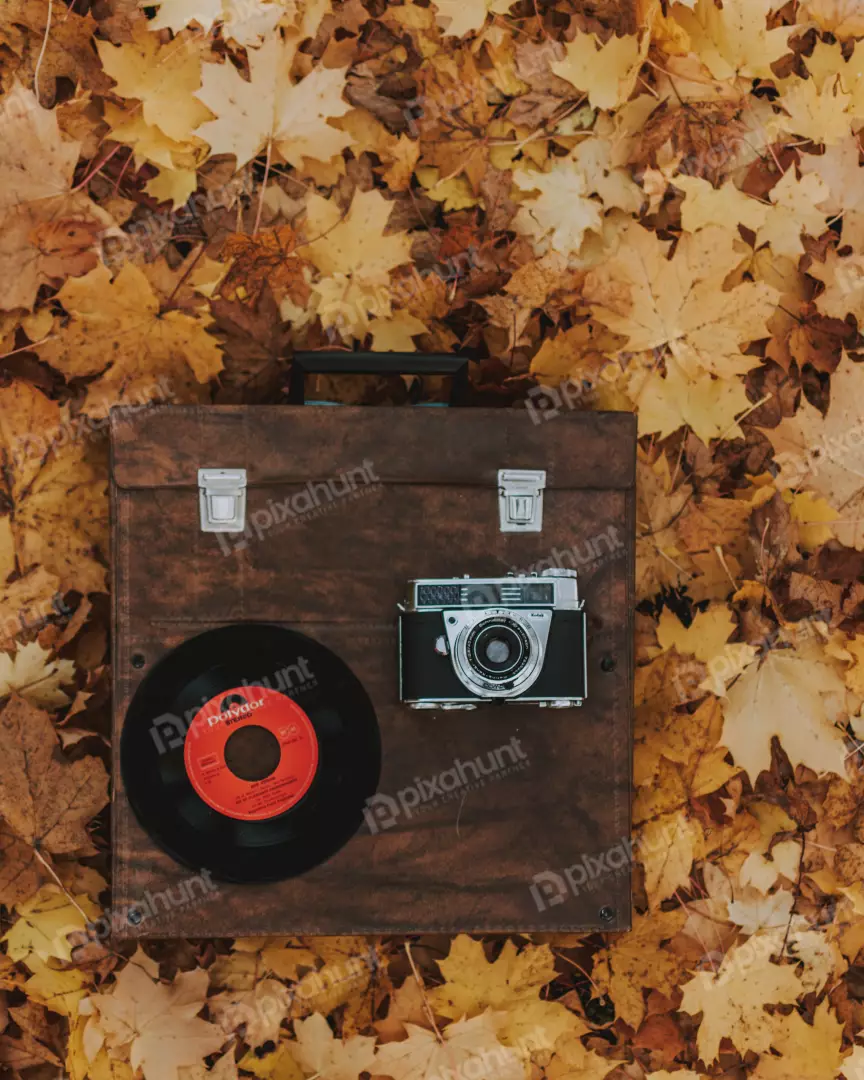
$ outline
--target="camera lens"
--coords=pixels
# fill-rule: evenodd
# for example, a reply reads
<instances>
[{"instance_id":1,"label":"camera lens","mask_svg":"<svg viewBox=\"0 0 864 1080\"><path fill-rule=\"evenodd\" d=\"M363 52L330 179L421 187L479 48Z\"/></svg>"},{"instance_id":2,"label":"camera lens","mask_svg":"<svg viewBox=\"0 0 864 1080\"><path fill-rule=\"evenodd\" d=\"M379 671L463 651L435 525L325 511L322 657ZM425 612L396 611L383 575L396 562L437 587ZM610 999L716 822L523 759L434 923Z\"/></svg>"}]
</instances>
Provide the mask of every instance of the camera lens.
<instances>
[{"instance_id":1,"label":"camera lens","mask_svg":"<svg viewBox=\"0 0 864 1080\"><path fill-rule=\"evenodd\" d=\"M483 621L473 628L466 642L467 659L472 667L486 679L500 680L512 678L524 667L530 657L530 644L524 629L513 620L495 617Z\"/></svg>"},{"instance_id":2,"label":"camera lens","mask_svg":"<svg viewBox=\"0 0 864 1080\"><path fill-rule=\"evenodd\" d=\"M495 664L503 664L509 659L510 653L510 647L504 639L499 637L493 637L486 643L485 650L487 660Z\"/></svg>"}]
</instances>

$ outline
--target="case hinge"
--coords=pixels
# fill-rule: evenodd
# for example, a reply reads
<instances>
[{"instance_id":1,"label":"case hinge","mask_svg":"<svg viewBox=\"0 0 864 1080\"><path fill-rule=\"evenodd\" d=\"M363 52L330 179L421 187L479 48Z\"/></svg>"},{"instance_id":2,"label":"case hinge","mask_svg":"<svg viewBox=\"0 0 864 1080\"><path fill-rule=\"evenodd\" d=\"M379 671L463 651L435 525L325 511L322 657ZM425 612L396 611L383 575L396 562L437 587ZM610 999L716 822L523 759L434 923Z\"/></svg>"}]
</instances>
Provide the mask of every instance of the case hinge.
<instances>
[{"instance_id":1,"label":"case hinge","mask_svg":"<svg viewBox=\"0 0 864 1080\"><path fill-rule=\"evenodd\" d=\"M245 528L246 489L246 469L198 469L198 475L201 530L205 532L242 532Z\"/></svg>"},{"instance_id":2,"label":"case hinge","mask_svg":"<svg viewBox=\"0 0 864 1080\"><path fill-rule=\"evenodd\" d=\"M500 532L540 532L542 528L543 493L546 483L546 470L532 470L500 469L498 473L500 528Z\"/></svg>"}]
</instances>

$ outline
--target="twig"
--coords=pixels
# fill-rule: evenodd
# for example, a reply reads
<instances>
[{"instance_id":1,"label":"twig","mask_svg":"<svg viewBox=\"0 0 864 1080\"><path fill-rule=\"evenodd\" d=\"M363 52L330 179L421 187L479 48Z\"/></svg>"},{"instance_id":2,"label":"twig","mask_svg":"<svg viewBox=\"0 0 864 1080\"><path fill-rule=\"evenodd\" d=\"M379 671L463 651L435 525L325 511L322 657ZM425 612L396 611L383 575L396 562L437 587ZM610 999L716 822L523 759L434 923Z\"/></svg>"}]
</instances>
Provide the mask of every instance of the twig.
<instances>
[{"instance_id":1,"label":"twig","mask_svg":"<svg viewBox=\"0 0 864 1080\"><path fill-rule=\"evenodd\" d=\"M37 103L42 104L39 101L39 75L49 37L52 20L53 8L53 0L48 0L47 18L45 31L40 51L34 71L34 89Z\"/></svg>"},{"instance_id":2,"label":"twig","mask_svg":"<svg viewBox=\"0 0 864 1080\"><path fill-rule=\"evenodd\" d=\"M262 183L261 195L252 234L254 236L259 229L263 210L263 205L266 192L266 186L270 170L272 155L272 145L273 141L272 136L268 140L264 175Z\"/></svg>"},{"instance_id":3,"label":"twig","mask_svg":"<svg viewBox=\"0 0 864 1080\"><path fill-rule=\"evenodd\" d=\"M405 941L405 949L411 968L413 974L421 993L424 1010L432 1026L434 1032L439 1041L443 1043L443 1038L434 1018L434 1015L428 1001L423 981L418 971L411 952L410 942Z\"/></svg>"},{"instance_id":4,"label":"twig","mask_svg":"<svg viewBox=\"0 0 864 1080\"><path fill-rule=\"evenodd\" d=\"M75 898L68 890L51 865L42 855L37 847L33 847L34 854L54 879L72 906L81 914L84 919L86 924L90 922L90 917L78 903Z\"/></svg>"},{"instance_id":5,"label":"twig","mask_svg":"<svg viewBox=\"0 0 864 1080\"><path fill-rule=\"evenodd\" d=\"M0 355L0 361L19 353L29 351L49 340L52 340L56 335L50 334L37 341L18 348L4 354Z\"/></svg>"},{"instance_id":6,"label":"twig","mask_svg":"<svg viewBox=\"0 0 864 1080\"><path fill-rule=\"evenodd\" d=\"M720 440L725 439L728 432L742 420L768 401L774 396L773 393L768 393L738 416L732 422L719 437Z\"/></svg>"}]
</instances>

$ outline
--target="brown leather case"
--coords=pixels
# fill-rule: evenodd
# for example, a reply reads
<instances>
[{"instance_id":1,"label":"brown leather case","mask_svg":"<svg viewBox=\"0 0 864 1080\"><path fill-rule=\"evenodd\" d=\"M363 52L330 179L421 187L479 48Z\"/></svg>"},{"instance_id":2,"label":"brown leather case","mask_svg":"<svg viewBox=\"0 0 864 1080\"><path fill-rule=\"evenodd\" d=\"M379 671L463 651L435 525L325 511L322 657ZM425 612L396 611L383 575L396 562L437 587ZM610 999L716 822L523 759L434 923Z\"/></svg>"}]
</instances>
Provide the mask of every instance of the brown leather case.
<instances>
[{"instance_id":1,"label":"brown leather case","mask_svg":"<svg viewBox=\"0 0 864 1080\"><path fill-rule=\"evenodd\" d=\"M299 877L267 885L221 884L199 902L183 902L190 872L157 848L128 805L115 753L113 803L115 913L145 903L147 916L137 925L114 920L119 937L215 936L416 932L625 930L630 922L630 794L633 681L635 417L624 413L569 412L535 424L525 410L268 406L156 407L138 412L116 411L111 415L114 606L114 735L116 748L130 699L154 662L186 638L216 626L251 620L294 626L337 652L360 678L375 705L382 734L383 760L379 789L397 809L389 815L380 809L334 857ZM396 610L412 578L497 575L552 566L576 566L587 615L588 698L583 707L557 710L515 705L484 706L473 712L414 711L398 702ZM239 538L200 530L197 470L202 467L247 469L249 537ZM496 479L500 468L546 469L542 532L501 533ZM322 485L343 475L353 475L353 490L326 498ZM488 771L477 784L467 763L479 759Z\"/></svg>"}]
</instances>

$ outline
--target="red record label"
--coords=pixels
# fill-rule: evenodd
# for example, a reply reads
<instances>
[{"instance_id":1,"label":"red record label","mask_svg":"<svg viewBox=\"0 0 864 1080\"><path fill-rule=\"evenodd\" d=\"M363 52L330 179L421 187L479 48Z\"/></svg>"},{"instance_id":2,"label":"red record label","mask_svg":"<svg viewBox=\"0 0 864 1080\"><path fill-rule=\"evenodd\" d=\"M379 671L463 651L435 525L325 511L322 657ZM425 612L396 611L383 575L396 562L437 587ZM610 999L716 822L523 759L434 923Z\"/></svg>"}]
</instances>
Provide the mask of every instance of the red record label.
<instances>
[{"instance_id":1,"label":"red record label","mask_svg":"<svg viewBox=\"0 0 864 1080\"><path fill-rule=\"evenodd\" d=\"M285 695L261 686L241 686L224 691L207 701L193 718L185 739L184 758L186 772L195 791L209 806L225 816L241 820L256 821L272 818L294 807L308 791L316 774L319 755L318 739L309 717L297 703ZM236 732L249 727L262 728L277 740L279 759L272 772L260 779L246 780L235 774L226 761L226 744Z\"/></svg>"}]
</instances>

